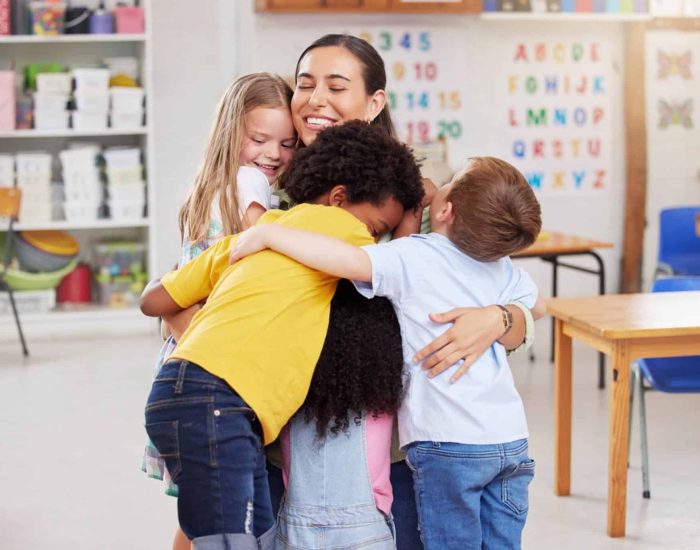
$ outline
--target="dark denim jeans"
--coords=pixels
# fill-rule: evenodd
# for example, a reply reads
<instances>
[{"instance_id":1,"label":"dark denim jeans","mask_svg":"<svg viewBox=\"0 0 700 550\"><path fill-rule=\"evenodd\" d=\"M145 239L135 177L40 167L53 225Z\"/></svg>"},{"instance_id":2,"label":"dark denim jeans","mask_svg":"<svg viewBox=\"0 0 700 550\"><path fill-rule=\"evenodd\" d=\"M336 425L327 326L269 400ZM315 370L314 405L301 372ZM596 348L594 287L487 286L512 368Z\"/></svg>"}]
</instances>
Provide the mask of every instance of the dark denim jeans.
<instances>
[{"instance_id":1,"label":"dark denim jeans","mask_svg":"<svg viewBox=\"0 0 700 550\"><path fill-rule=\"evenodd\" d=\"M528 513L528 486L534 475L535 462L528 456L528 444L526 438L509 443L488 445L474 445L433 442L420 442L409 445L406 459L413 472L422 540L427 550L519 550L521 546L521 534Z\"/></svg>"},{"instance_id":2,"label":"dark denim jeans","mask_svg":"<svg viewBox=\"0 0 700 550\"><path fill-rule=\"evenodd\" d=\"M146 431L164 459L173 479L179 485L178 512L180 525L196 549L255 549L273 544L274 538L274 522L259 426L254 413L227 383L194 364L178 359L165 364L155 379L146 405Z\"/></svg>"},{"instance_id":3,"label":"dark denim jeans","mask_svg":"<svg viewBox=\"0 0 700 550\"><path fill-rule=\"evenodd\" d=\"M391 464L390 477L394 499L391 510L395 525L397 550L423 550L423 545L420 539L412 473L406 462L402 460Z\"/></svg>"}]
</instances>

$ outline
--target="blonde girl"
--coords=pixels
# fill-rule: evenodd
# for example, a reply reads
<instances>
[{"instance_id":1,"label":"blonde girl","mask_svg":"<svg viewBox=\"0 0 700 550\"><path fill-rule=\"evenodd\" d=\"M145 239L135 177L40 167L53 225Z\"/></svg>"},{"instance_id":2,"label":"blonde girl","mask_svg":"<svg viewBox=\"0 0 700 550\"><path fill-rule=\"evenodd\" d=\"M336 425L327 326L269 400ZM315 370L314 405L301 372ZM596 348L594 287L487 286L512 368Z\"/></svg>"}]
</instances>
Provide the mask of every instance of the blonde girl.
<instances>
[{"instance_id":1,"label":"blonde girl","mask_svg":"<svg viewBox=\"0 0 700 550\"><path fill-rule=\"evenodd\" d=\"M281 77L268 73L256 73L241 77L232 83L219 102L202 163L195 178L195 182L179 212L179 226L182 244L178 267L182 266L225 236L242 231L254 224L261 215L272 206L270 185L281 175L290 162L297 139L290 113L291 88ZM184 331L199 307L195 306L178 315L163 319L170 335L163 344L156 363L156 374L175 347L176 341ZM165 481L165 493L177 497L178 491L165 467L165 463L149 440L146 446L142 468L147 475ZM173 550L190 549L190 543L179 528L173 544Z\"/></svg>"}]
</instances>

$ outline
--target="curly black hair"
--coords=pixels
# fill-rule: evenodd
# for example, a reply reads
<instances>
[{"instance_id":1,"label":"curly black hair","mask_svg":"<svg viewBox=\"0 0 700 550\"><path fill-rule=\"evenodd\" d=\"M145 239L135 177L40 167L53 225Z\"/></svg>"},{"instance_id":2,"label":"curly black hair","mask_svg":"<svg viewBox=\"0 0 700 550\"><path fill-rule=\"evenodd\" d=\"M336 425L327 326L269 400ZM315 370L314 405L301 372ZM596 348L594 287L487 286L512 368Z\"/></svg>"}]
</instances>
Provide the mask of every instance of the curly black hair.
<instances>
[{"instance_id":1,"label":"curly black hair","mask_svg":"<svg viewBox=\"0 0 700 550\"><path fill-rule=\"evenodd\" d=\"M384 128L357 120L324 129L312 144L297 151L283 179L284 188L294 203L311 202L341 183L346 187L349 203L369 202L374 205L381 205L388 197L393 197L406 209L414 209L420 205L424 195L419 168L409 148L389 136Z\"/></svg>"},{"instance_id":2,"label":"curly black hair","mask_svg":"<svg viewBox=\"0 0 700 550\"><path fill-rule=\"evenodd\" d=\"M351 415L361 411L374 415L393 414L398 408L403 394L401 374L403 365L402 343L399 324L392 305L387 298L376 298L369 300L361 296L349 281L341 280L331 304L330 323L322 351L316 366L307 397L302 407L307 423L315 420L318 438L323 439L328 432L335 435L348 429Z\"/></svg>"}]
</instances>

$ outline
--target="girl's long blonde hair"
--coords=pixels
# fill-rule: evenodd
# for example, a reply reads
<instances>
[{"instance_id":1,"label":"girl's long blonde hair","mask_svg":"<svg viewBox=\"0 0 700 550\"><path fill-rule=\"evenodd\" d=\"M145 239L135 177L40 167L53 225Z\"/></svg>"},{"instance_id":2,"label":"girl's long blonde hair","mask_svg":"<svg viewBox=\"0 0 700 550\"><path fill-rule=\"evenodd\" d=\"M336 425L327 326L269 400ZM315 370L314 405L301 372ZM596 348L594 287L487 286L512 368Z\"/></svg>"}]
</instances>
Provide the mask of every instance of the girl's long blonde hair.
<instances>
[{"instance_id":1,"label":"girl's long blonde hair","mask_svg":"<svg viewBox=\"0 0 700 550\"><path fill-rule=\"evenodd\" d=\"M207 239L210 217L210 208L217 191L219 194L219 206L222 217L224 234L229 235L242 230L237 191L237 174L240 166L239 159L244 140L245 130L245 115L255 108L290 108L292 89L280 76L269 73L255 73L241 77L232 83L218 104L214 123L211 129L203 161L198 171L195 182L179 212L179 227L182 238L187 227L188 239L192 242L199 242Z\"/></svg>"}]
</instances>

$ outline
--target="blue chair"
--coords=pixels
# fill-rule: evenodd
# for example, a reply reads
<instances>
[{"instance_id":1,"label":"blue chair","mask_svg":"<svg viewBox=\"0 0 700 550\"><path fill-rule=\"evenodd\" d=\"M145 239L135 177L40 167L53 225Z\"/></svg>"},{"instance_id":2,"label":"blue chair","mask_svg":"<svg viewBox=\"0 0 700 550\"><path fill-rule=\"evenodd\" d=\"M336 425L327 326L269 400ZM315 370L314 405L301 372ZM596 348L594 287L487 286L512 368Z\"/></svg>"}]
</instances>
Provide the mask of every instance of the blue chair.
<instances>
[{"instance_id":1,"label":"blue chair","mask_svg":"<svg viewBox=\"0 0 700 550\"><path fill-rule=\"evenodd\" d=\"M670 393L700 393L700 356L688 356L684 357L652 358L639 360L632 370L630 400L630 431L632 420L632 406L636 385L639 390L639 404L642 462L643 498L650 498L648 446L647 435L645 393L654 390ZM652 292L700 291L700 276L696 277L674 277L658 279L652 284Z\"/></svg>"},{"instance_id":2,"label":"blue chair","mask_svg":"<svg viewBox=\"0 0 700 550\"><path fill-rule=\"evenodd\" d=\"M700 206L663 209L660 214L659 239L659 250L655 278L660 276L695 275L700 275L700 238L696 231L696 216L700 214Z\"/></svg>"}]
</instances>

